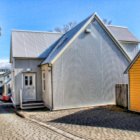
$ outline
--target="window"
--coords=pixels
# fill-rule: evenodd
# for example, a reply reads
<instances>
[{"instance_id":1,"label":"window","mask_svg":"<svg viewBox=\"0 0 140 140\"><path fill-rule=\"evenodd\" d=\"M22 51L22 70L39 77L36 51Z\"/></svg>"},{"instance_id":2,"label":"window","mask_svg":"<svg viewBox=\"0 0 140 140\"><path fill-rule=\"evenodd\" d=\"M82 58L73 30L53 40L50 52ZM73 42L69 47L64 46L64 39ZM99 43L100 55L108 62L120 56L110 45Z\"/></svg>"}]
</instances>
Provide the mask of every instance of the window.
<instances>
[{"instance_id":1,"label":"window","mask_svg":"<svg viewBox=\"0 0 140 140\"><path fill-rule=\"evenodd\" d=\"M32 76L29 76L29 85L31 86L33 82L32 81Z\"/></svg>"},{"instance_id":2,"label":"window","mask_svg":"<svg viewBox=\"0 0 140 140\"><path fill-rule=\"evenodd\" d=\"M45 91L46 89L46 81L45 77L46 77L45 71L42 71L42 90Z\"/></svg>"},{"instance_id":3,"label":"window","mask_svg":"<svg viewBox=\"0 0 140 140\"><path fill-rule=\"evenodd\" d=\"M25 86L32 86L33 84L33 76L29 75L26 75L24 76L25 80Z\"/></svg>"},{"instance_id":4,"label":"window","mask_svg":"<svg viewBox=\"0 0 140 140\"><path fill-rule=\"evenodd\" d=\"M25 86L28 86L28 76L25 76Z\"/></svg>"}]
</instances>

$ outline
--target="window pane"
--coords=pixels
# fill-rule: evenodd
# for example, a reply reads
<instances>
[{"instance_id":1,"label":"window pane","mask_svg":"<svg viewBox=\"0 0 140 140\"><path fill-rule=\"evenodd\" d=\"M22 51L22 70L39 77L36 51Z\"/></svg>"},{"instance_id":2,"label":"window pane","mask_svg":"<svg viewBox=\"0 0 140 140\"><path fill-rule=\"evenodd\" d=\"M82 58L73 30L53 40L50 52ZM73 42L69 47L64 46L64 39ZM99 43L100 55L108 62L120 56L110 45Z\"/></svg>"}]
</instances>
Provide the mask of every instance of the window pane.
<instances>
[{"instance_id":1,"label":"window pane","mask_svg":"<svg viewBox=\"0 0 140 140\"><path fill-rule=\"evenodd\" d=\"M32 85L32 76L28 77L30 78L30 85Z\"/></svg>"},{"instance_id":2,"label":"window pane","mask_svg":"<svg viewBox=\"0 0 140 140\"><path fill-rule=\"evenodd\" d=\"M43 79L45 79L45 73L43 73Z\"/></svg>"},{"instance_id":3,"label":"window pane","mask_svg":"<svg viewBox=\"0 0 140 140\"><path fill-rule=\"evenodd\" d=\"M45 79L44 81L44 92L45 90Z\"/></svg>"},{"instance_id":4,"label":"window pane","mask_svg":"<svg viewBox=\"0 0 140 140\"><path fill-rule=\"evenodd\" d=\"M28 84L28 76L25 76L25 86L29 85Z\"/></svg>"}]
</instances>

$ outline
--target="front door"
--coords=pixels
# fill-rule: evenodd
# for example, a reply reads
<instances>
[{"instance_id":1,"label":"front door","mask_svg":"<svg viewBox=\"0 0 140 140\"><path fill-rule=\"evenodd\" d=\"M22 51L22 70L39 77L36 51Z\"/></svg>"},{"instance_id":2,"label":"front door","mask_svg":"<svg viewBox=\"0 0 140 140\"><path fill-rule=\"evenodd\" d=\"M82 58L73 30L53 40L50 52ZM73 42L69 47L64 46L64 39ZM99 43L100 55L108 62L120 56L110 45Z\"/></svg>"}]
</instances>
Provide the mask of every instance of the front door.
<instances>
[{"instance_id":1,"label":"front door","mask_svg":"<svg viewBox=\"0 0 140 140\"><path fill-rule=\"evenodd\" d=\"M35 73L24 73L23 76L23 101L35 101L36 99L36 78Z\"/></svg>"}]
</instances>

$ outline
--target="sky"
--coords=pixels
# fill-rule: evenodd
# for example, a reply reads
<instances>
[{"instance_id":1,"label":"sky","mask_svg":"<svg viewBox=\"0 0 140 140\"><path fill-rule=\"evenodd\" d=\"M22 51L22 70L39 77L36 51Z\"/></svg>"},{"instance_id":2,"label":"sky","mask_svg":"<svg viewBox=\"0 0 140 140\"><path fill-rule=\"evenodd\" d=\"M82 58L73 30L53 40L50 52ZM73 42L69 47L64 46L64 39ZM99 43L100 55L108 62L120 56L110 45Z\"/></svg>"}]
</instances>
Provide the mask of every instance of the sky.
<instances>
[{"instance_id":1,"label":"sky","mask_svg":"<svg viewBox=\"0 0 140 140\"><path fill-rule=\"evenodd\" d=\"M10 45L11 31L16 29L17 30L22 30L45 31L50 31L54 29L56 27L61 27L71 21L77 22L78 23L83 20L90 15L95 12L99 15L101 19L105 18L109 20L111 20L113 25L125 26L129 28L129 29L136 37L140 39L140 7L139 9L140 4L140 0L0 0L0 25L1 29L0 44L0 66L5 63L9 61L10 51Z\"/></svg>"}]
</instances>

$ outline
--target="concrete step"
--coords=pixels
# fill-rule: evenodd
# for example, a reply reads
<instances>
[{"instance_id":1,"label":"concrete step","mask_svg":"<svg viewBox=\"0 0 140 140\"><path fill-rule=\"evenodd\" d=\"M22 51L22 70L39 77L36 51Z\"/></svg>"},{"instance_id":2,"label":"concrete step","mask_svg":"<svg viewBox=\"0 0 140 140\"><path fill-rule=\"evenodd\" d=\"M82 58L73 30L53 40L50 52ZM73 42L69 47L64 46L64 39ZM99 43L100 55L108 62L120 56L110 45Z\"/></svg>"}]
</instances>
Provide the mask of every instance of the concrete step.
<instances>
[{"instance_id":1,"label":"concrete step","mask_svg":"<svg viewBox=\"0 0 140 140\"><path fill-rule=\"evenodd\" d=\"M22 106L21 109L36 109L41 108L45 108L44 104L43 106L39 105L41 106Z\"/></svg>"},{"instance_id":2,"label":"concrete step","mask_svg":"<svg viewBox=\"0 0 140 140\"><path fill-rule=\"evenodd\" d=\"M26 106L33 106L40 105L44 105L43 101L42 103L24 103L21 105Z\"/></svg>"},{"instance_id":3,"label":"concrete step","mask_svg":"<svg viewBox=\"0 0 140 140\"><path fill-rule=\"evenodd\" d=\"M43 102L41 101L30 101L22 103L21 109L31 109L40 108L44 108L45 107Z\"/></svg>"}]
</instances>

